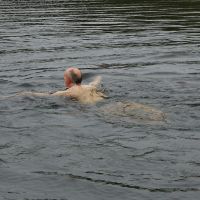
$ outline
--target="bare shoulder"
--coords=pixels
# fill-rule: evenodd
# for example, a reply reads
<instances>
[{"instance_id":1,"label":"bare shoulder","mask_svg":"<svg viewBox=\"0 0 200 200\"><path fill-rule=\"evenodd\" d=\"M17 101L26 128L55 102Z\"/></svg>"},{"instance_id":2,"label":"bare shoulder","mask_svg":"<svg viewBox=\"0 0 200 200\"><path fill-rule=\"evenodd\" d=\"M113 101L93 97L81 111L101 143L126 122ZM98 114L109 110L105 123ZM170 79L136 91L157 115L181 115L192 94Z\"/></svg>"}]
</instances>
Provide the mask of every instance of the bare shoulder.
<instances>
[{"instance_id":1,"label":"bare shoulder","mask_svg":"<svg viewBox=\"0 0 200 200\"><path fill-rule=\"evenodd\" d=\"M58 91L50 95L53 96L66 96L75 98L79 96L79 94L80 96L83 89L82 87L78 86L74 86L66 90L62 91Z\"/></svg>"},{"instance_id":2,"label":"bare shoulder","mask_svg":"<svg viewBox=\"0 0 200 200\"><path fill-rule=\"evenodd\" d=\"M50 95L53 96L69 96L69 91L67 90L63 90L65 91L58 91Z\"/></svg>"}]
</instances>

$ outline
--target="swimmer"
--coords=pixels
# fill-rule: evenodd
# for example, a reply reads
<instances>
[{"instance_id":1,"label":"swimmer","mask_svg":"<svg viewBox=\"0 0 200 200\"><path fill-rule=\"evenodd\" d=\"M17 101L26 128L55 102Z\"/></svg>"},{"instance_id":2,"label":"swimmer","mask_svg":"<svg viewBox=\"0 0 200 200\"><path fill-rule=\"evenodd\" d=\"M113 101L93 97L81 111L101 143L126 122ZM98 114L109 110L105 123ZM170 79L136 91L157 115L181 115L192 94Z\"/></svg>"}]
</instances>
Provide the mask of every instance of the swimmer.
<instances>
[{"instance_id":1,"label":"swimmer","mask_svg":"<svg viewBox=\"0 0 200 200\"><path fill-rule=\"evenodd\" d=\"M55 93L26 92L18 93L17 96L23 96L21 95L30 96L37 96L41 97L50 96L58 96L69 97L78 101L84 104L94 104L108 97L104 93L99 90L98 87L101 81L101 77L97 76L92 82L87 85L82 85L82 74L79 69L74 67L69 67L71 68L66 69L64 73L64 82L66 89L61 91L53 92ZM127 119L131 121L136 121L136 120L145 122L150 121L165 121L166 117L165 113L162 112L152 107L137 103L131 102L119 102L115 103L111 102L113 103L107 105L100 108L99 113L106 117L106 116L110 119L114 119L118 117ZM17 95L11 95L2 99L4 99L16 96Z\"/></svg>"},{"instance_id":2,"label":"swimmer","mask_svg":"<svg viewBox=\"0 0 200 200\"><path fill-rule=\"evenodd\" d=\"M69 67L71 68L66 69L64 73L64 81L66 88L66 90L60 91L58 91L54 93L48 93L28 92L19 93L22 95L44 96L64 96L69 97L73 99L77 100L82 103L87 104L93 104L102 100L107 97L107 96L100 91L98 89L98 85L99 87L101 81L101 77L99 76L96 77L92 82L87 85L82 85L82 75L81 71L77 68L73 67Z\"/></svg>"}]
</instances>

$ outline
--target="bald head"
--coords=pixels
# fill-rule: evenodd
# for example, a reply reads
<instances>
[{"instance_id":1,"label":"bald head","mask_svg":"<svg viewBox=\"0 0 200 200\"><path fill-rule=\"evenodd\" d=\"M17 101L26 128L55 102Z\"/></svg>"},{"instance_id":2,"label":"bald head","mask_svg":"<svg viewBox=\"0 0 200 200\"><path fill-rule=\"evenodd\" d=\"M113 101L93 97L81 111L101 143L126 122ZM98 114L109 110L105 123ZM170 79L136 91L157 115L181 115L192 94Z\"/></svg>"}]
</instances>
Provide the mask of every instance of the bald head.
<instances>
[{"instance_id":1,"label":"bald head","mask_svg":"<svg viewBox=\"0 0 200 200\"><path fill-rule=\"evenodd\" d=\"M69 67L71 68L66 69L64 73L64 77L65 85L68 89L69 88L75 85L80 85L82 81L82 76L81 71L77 68L73 67Z\"/></svg>"}]
</instances>

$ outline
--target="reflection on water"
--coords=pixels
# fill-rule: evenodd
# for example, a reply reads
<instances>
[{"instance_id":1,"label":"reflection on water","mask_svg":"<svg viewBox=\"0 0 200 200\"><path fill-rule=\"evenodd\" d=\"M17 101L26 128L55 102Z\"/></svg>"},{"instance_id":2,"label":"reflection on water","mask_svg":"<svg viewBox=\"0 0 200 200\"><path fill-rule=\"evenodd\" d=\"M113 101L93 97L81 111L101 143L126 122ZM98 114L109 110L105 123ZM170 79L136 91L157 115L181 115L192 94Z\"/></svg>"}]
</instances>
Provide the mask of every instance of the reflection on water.
<instances>
[{"instance_id":1,"label":"reflection on water","mask_svg":"<svg viewBox=\"0 0 200 200\"><path fill-rule=\"evenodd\" d=\"M0 101L0 198L5 199L135 199L198 199L200 189L199 174L199 142L200 138L199 111L200 99L199 94L200 54L199 49L200 39L200 2L196 0L169 1L109 0L84 0L80 1L54 0L0 0L0 96L12 95L17 92L26 91L55 91L63 89L63 72L67 66L79 66L84 74L84 83L89 82L96 75L101 75L103 79L103 86L110 98L105 101L94 106L81 105L76 102L61 98L50 98L18 97ZM144 121L133 123L131 117L117 113L113 114L113 107L116 102L136 102L153 107L166 113L168 119L163 123L148 123ZM98 112L105 108L103 114Z\"/></svg>"}]
</instances>

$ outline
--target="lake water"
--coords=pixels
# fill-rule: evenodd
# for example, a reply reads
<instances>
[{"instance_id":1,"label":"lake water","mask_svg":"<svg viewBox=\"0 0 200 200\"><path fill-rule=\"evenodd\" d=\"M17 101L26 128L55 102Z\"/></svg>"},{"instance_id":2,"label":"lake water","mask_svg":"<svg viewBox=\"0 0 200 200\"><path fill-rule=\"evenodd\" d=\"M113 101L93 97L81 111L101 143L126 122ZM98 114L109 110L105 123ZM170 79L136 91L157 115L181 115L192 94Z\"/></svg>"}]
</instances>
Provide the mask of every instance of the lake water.
<instances>
[{"instance_id":1,"label":"lake water","mask_svg":"<svg viewBox=\"0 0 200 200\"><path fill-rule=\"evenodd\" d=\"M161 200L181 199L198 200L200 193L200 1L194 0L179 0L175 1L151 0L142 1L136 0L39 0L0 0L0 96L7 96L23 91L55 91L64 89L63 72L69 66L78 66L84 74L84 83L88 83L96 75L102 75L102 85L110 99L92 106L85 105L63 98L15 97L0 101L0 199L11 200L21 199L28 200L104 200L108 199L121 200ZM166 113L167 119L161 123L151 123L140 120L135 122L129 117L110 115L107 111L104 115L99 111L106 106L125 101L135 102L151 106Z\"/></svg>"}]
</instances>

